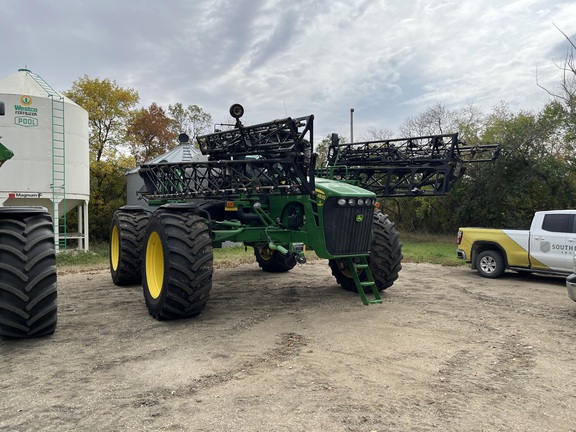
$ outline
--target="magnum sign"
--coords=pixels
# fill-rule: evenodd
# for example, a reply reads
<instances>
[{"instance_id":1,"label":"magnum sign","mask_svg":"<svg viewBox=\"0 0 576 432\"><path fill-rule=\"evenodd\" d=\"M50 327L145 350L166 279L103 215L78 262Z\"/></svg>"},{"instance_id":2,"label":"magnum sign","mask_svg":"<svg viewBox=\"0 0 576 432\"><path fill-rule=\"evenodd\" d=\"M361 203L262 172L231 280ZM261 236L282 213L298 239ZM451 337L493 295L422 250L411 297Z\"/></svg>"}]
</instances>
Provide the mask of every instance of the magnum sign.
<instances>
[{"instance_id":1,"label":"magnum sign","mask_svg":"<svg viewBox=\"0 0 576 432\"><path fill-rule=\"evenodd\" d=\"M9 198L42 198L42 193L30 192L28 193L9 193Z\"/></svg>"}]
</instances>

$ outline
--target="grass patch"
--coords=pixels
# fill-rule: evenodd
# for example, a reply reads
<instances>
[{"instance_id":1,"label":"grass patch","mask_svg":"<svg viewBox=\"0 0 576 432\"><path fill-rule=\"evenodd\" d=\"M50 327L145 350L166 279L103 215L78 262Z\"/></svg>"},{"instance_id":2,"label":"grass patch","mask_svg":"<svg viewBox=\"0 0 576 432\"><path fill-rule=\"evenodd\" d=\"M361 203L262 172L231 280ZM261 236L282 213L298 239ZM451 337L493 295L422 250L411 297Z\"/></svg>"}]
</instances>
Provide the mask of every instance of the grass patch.
<instances>
[{"instance_id":1,"label":"grass patch","mask_svg":"<svg viewBox=\"0 0 576 432\"><path fill-rule=\"evenodd\" d=\"M451 266L466 264L461 260L456 258L456 248L455 236L414 233L401 233L402 249L404 257L404 262L429 263ZM93 243L88 252L74 251L64 251L57 254L57 268L107 268L109 264L109 245L105 243ZM215 268L235 267L244 264L250 264L255 263L253 249L249 246L246 251L243 245L214 249L214 264ZM320 260L313 252L307 252L306 257L308 261Z\"/></svg>"},{"instance_id":2,"label":"grass patch","mask_svg":"<svg viewBox=\"0 0 576 432\"><path fill-rule=\"evenodd\" d=\"M90 245L90 250L85 252L74 250L68 250L59 252L56 256L57 267L89 267L91 268L108 267L109 263L109 245L106 243L95 243Z\"/></svg>"},{"instance_id":3,"label":"grass patch","mask_svg":"<svg viewBox=\"0 0 576 432\"><path fill-rule=\"evenodd\" d=\"M401 233L402 249L405 262L428 263L450 266L456 266L465 264L463 260L458 259L456 256L457 245L455 236L445 235L438 235L426 233Z\"/></svg>"},{"instance_id":4,"label":"grass patch","mask_svg":"<svg viewBox=\"0 0 576 432\"><path fill-rule=\"evenodd\" d=\"M235 267L244 264L254 263L255 259L253 251L251 247L246 250L244 246L233 246L214 249L214 268L220 268Z\"/></svg>"}]
</instances>

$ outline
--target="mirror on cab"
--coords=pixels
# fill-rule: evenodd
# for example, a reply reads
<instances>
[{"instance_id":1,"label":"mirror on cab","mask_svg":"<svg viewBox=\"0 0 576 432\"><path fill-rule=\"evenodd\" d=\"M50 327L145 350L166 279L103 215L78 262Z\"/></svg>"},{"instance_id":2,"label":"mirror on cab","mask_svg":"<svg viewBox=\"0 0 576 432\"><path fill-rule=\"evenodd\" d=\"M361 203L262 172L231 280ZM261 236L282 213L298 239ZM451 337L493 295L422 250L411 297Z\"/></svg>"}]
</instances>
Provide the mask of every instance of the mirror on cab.
<instances>
[{"instance_id":1,"label":"mirror on cab","mask_svg":"<svg viewBox=\"0 0 576 432\"><path fill-rule=\"evenodd\" d=\"M6 115L5 114L5 105L3 101L0 101L0 116Z\"/></svg>"}]
</instances>

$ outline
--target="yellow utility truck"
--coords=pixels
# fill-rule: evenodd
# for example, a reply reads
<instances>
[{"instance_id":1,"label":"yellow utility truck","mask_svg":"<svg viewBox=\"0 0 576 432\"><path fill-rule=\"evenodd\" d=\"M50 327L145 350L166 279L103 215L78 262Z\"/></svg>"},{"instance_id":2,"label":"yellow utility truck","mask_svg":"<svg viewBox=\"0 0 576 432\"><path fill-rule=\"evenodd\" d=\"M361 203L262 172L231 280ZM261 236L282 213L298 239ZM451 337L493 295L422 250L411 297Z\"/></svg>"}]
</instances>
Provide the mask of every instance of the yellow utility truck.
<instances>
[{"instance_id":1,"label":"yellow utility truck","mask_svg":"<svg viewBox=\"0 0 576 432\"><path fill-rule=\"evenodd\" d=\"M573 256L576 250L576 210L537 211L534 216L529 230L474 228L460 228L458 232L457 241L458 246L457 257L471 264L472 269L476 269L481 276L489 278L496 278L502 276L507 269L519 272L567 275L573 272Z\"/></svg>"}]
</instances>

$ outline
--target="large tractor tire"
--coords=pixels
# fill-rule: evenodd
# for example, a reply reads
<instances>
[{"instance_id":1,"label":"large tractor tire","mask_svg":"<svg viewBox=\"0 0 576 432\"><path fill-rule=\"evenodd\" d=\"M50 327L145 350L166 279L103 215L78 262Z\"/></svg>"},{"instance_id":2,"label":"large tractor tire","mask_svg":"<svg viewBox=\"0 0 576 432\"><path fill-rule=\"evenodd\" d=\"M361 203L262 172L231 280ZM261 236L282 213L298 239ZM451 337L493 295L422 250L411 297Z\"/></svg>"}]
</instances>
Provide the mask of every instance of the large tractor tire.
<instances>
[{"instance_id":1,"label":"large tractor tire","mask_svg":"<svg viewBox=\"0 0 576 432\"><path fill-rule=\"evenodd\" d=\"M368 261L378 291L382 291L390 287L398 279L398 275L402 267L401 263L403 256L401 252L401 243L399 237L399 233L394 224L386 215L380 212L374 213L373 232L373 238L370 255ZM354 281L352 271L344 259L330 259L329 263L332 273L340 285L346 290L356 292L358 291ZM366 281L367 277L363 270L358 275L361 281ZM371 293L371 287L364 290Z\"/></svg>"},{"instance_id":2,"label":"large tractor tire","mask_svg":"<svg viewBox=\"0 0 576 432\"><path fill-rule=\"evenodd\" d=\"M142 282L145 300L151 316L159 320L168 320L192 317L200 314L207 303L212 285L213 265L213 250L208 228L204 220L197 212L178 205L169 205L160 208L151 216L146 229L144 240L144 259L142 267Z\"/></svg>"},{"instance_id":3,"label":"large tractor tire","mask_svg":"<svg viewBox=\"0 0 576 432\"><path fill-rule=\"evenodd\" d=\"M276 250L272 250L266 246L262 247L256 246L254 248L254 254L260 267L263 271L277 273L287 272L294 268L296 264L296 259L294 255L287 256Z\"/></svg>"},{"instance_id":4,"label":"large tractor tire","mask_svg":"<svg viewBox=\"0 0 576 432\"><path fill-rule=\"evenodd\" d=\"M57 321L57 287L56 258L52 219L44 207L0 207L0 335L4 338L26 338L51 335L55 332Z\"/></svg>"},{"instance_id":5,"label":"large tractor tire","mask_svg":"<svg viewBox=\"0 0 576 432\"><path fill-rule=\"evenodd\" d=\"M401 263L403 258L401 250L402 246L400 241L399 232L394 224L389 217L381 212L375 212L373 230L374 237L369 258L370 268L374 277L378 290L382 291L390 287L397 280L402 267Z\"/></svg>"},{"instance_id":6,"label":"large tractor tire","mask_svg":"<svg viewBox=\"0 0 576 432\"><path fill-rule=\"evenodd\" d=\"M136 206L124 206L115 212L112 219L110 234L110 269L113 282L119 286L123 286L140 284L142 280L142 270L141 266L143 254L143 246L145 230L147 224L150 217L150 212Z\"/></svg>"}]
</instances>

